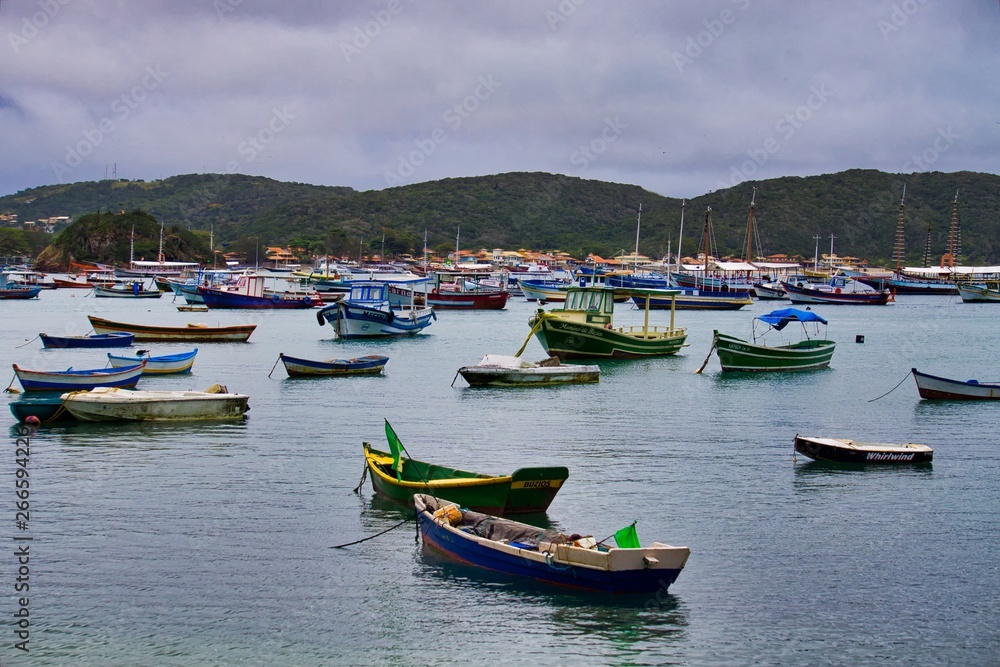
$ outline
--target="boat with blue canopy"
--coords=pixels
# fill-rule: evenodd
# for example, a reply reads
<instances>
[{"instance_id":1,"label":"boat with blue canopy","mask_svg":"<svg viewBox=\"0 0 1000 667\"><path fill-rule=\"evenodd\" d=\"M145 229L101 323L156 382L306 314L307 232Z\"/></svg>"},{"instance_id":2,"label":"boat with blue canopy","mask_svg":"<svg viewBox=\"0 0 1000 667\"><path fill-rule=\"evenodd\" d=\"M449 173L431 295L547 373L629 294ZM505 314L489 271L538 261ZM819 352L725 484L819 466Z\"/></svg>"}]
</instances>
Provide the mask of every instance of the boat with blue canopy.
<instances>
[{"instance_id":1,"label":"boat with blue canopy","mask_svg":"<svg viewBox=\"0 0 1000 667\"><path fill-rule=\"evenodd\" d=\"M784 308L756 317L752 322L751 341L714 331L713 345L706 362L714 350L718 355L723 371L740 371L745 372L810 370L828 367L837 343L825 338L827 320L812 311L793 308ZM769 344L768 335L772 341L792 322L801 323L801 340L791 343L783 341L776 345ZM819 338L819 329L823 327L823 337Z\"/></svg>"}]
</instances>

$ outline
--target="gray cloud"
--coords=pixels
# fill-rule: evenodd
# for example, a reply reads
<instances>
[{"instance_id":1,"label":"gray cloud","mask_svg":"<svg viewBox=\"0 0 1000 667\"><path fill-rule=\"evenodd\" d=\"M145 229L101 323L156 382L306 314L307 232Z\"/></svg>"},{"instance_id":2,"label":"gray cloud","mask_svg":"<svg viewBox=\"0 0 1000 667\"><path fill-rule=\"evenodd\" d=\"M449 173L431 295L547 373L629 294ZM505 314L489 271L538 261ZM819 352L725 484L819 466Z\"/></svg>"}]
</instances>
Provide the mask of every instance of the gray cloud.
<instances>
[{"instance_id":1,"label":"gray cloud","mask_svg":"<svg viewBox=\"0 0 1000 667\"><path fill-rule=\"evenodd\" d=\"M689 197L743 180L823 173L858 167L897 171L995 171L1000 147L997 33L1000 11L995 4L914 0L787 3L739 0L684 4L657 2L635 6L595 0L461 4L395 0L349 3L213 0L135 3L76 0L6 1L0 7L0 139L0 193L50 183L102 178L111 163L122 177L152 179L180 173L236 171L287 180L375 189L395 184L510 171L546 171L634 184L668 195Z\"/></svg>"}]
</instances>

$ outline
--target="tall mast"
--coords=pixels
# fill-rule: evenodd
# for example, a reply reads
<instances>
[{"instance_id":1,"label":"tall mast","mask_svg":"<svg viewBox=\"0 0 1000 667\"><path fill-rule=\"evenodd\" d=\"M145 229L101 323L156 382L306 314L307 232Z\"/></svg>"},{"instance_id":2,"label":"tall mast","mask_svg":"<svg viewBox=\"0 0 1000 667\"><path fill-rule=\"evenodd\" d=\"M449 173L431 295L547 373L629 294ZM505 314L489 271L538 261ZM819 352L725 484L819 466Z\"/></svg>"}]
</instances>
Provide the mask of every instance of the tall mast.
<instances>
[{"instance_id":1,"label":"tall mast","mask_svg":"<svg viewBox=\"0 0 1000 667\"><path fill-rule=\"evenodd\" d=\"M459 261L459 249L460 229L460 225L457 226L456 241L456 249L454 259L454 267L452 268L458 269Z\"/></svg>"},{"instance_id":2,"label":"tall mast","mask_svg":"<svg viewBox=\"0 0 1000 667\"><path fill-rule=\"evenodd\" d=\"M754 186L752 193L752 200L749 208L746 240L745 242L746 254L744 261L749 262L753 261L752 245L754 236L754 220L755 198L755 192L756 188Z\"/></svg>"},{"instance_id":3,"label":"tall mast","mask_svg":"<svg viewBox=\"0 0 1000 667\"><path fill-rule=\"evenodd\" d=\"M948 252L946 256L949 269L955 267L956 260L960 262L961 247L960 232L960 226L958 214L958 189L954 197L949 235L949 241Z\"/></svg>"},{"instance_id":4,"label":"tall mast","mask_svg":"<svg viewBox=\"0 0 1000 667\"><path fill-rule=\"evenodd\" d=\"M130 245L130 269L134 269L134 223L131 230Z\"/></svg>"},{"instance_id":5,"label":"tall mast","mask_svg":"<svg viewBox=\"0 0 1000 667\"><path fill-rule=\"evenodd\" d=\"M899 210L896 233L896 238L894 254L897 262L896 271L899 272L902 266L905 249L904 244L904 207L906 187L905 181L899 206Z\"/></svg>"},{"instance_id":6,"label":"tall mast","mask_svg":"<svg viewBox=\"0 0 1000 667\"><path fill-rule=\"evenodd\" d=\"M818 247L821 236L817 234L814 238L816 243L815 247L814 262L814 271L818 271Z\"/></svg>"},{"instance_id":7,"label":"tall mast","mask_svg":"<svg viewBox=\"0 0 1000 667\"><path fill-rule=\"evenodd\" d=\"M159 245L158 253L157 257L157 261L161 263L164 262L163 245L163 223L161 222Z\"/></svg>"},{"instance_id":8,"label":"tall mast","mask_svg":"<svg viewBox=\"0 0 1000 667\"><path fill-rule=\"evenodd\" d=\"M637 228L636 235L635 250L633 260L633 268L634 274L637 273L638 252L639 248L639 240L640 232L641 216L642 204L640 203L638 208L637 221Z\"/></svg>"},{"instance_id":9,"label":"tall mast","mask_svg":"<svg viewBox=\"0 0 1000 667\"><path fill-rule=\"evenodd\" d=\"M703 276L707 285L708 271L708 266L710 246L710 216L711 208L706 206L704 234L705 239L704 254L704 265Z\"/></svg>"},{"instance_id":10,"label":"tall mast","mask_svg":"<svg viewBox=\"0 0 1000 667\"><path fill-rule=\"evenodd\" d=\"M684 217L686 205L686 200L682 199L682 209L681 214L679 238L677 256L677 271L680 272L680 266L682 250L682 245L684 221Z\"/></svg>"},{"instance_id":11,"label":"tall mast","mask_svg":"<svg viewBox=\"0 0 1000 667\"><path fill-rule=\"evenodd\" d=\"M427 231L425 227L423 250L423 264L425 275L427 271Z\"/></svg>"},{"instance_id":12,"label":"tall mast","mask_svg":"<svg viewBox=\"0 0 1000 667\"><path fill-rule=\"evenodd\" d=\"M831 232L830 237L830 268L833 269L833 263L835 258L834 251L834 242L835 236Z\"/></svg>"},{"instance_id":13,"label":"tall mast","mask_svg":"<svg viewBox=\"0 0 1000 667\"><path fill-rule=\"evenodd\" d=\"M926 237L923 258L923 262L922 266L926 267L930 267L931 245L931 228L929 224Z\"/></svg>"}]
</instances>

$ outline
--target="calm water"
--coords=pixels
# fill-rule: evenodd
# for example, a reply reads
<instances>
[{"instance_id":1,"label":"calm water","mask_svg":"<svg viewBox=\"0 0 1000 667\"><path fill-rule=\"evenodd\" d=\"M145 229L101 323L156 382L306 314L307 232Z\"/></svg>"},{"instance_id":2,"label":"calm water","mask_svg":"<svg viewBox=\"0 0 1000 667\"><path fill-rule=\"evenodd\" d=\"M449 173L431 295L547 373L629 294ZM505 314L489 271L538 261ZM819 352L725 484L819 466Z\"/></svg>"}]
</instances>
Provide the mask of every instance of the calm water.
<instances>
[{"instance_id":1,"label":"calm water","mask_svg":"<svg viewBox=\"0 0 1000 667\"><path fill-rule=\"evenodd\" d=\"M533 306L518 298L504 312L445 312L420 338L382 342L337 342L311 311L178 313L168 296L155 303L89 297L61 289L32 302L1 302L2 363L41 369L103 367L103 351L41 349L36 333L86 333L88 313L142 323L259 323L249 345L201 345L192 377L144 379L139 388L203 389L216 381L251 396L250 419L239 425L78 425L42 428L30 441L30 655L14 649L16 612L15 497L13 417L0 493L5 510L0 575L4 618L0 655L2 665L269 665L478 663L752 665L996 665L1000 654L1000 405L920 402L911 378L879 401L914 367L959 378L1000 379L995 343L1000 307L961 304L956 297L903 297L889 307L818 307L839 346L829 370L804 374L722 377L716 358L697 376L715 329L748 335L751 316L781 306L762 302L737 313L677 313L692 345L674 359L605 363L599 385L512 390L469 389L454 371L489 352L511 354L523 343ZM361 441L383 444L386 417L414 457L499 474L529 464L568 465L571 475L547 515L560 528L604 537L637 518L640 538L691 546L691 559L668 595L591 598L482 574L423 554L410 525L346 550L328 548L387 529L406 515L375 500L369 484L359 496L351 492L362 473ZM933 469L838 470L792 459L792 438L797 433L927 443L936 449ZM267 377L280 351L313 359L382 352L390 357L384 377L289 380L280 366ZM619 304L618 322L641 321L641 315ZM182 351L190 345L149 345L154 354ZM542 349L532 340L524 356L541 359Z\"/></svg>"}]
</instances>

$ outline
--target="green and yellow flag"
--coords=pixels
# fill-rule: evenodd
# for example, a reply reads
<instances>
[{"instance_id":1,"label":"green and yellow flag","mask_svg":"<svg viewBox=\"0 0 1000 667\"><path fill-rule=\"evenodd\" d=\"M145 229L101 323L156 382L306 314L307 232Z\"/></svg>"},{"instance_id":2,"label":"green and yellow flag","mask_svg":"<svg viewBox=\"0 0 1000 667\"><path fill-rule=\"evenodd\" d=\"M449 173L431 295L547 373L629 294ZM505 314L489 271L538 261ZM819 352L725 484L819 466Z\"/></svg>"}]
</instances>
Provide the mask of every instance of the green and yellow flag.
<instances>
[{"instance_id":1,"label":"green and yellow flag","mask_svg":"<svg viewBox=\"0 0 1000 667\"><path fill-rule=\"evenodd\" d=\"M619 548L640 548L641 546L635 526L637 522L633 522L632 524L615 532L614 537L616 543Z\"/></svg>"},{"instance_id":2,"label":"green and yellow flag","mask_svg":"<svg viewBox=\"0 0 1000 667\"><path fill-rule=\"evenodd\" d=\"M403 466L403 461L400 453L404 450L402 445L388 421L385 419L385 431L390 450L393 456L393 469L396 470L397 481L401 481L401 473Z\"/></svg>"}]
</instances>

